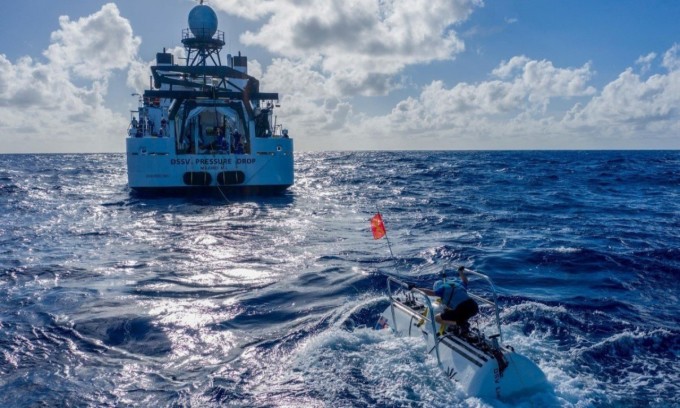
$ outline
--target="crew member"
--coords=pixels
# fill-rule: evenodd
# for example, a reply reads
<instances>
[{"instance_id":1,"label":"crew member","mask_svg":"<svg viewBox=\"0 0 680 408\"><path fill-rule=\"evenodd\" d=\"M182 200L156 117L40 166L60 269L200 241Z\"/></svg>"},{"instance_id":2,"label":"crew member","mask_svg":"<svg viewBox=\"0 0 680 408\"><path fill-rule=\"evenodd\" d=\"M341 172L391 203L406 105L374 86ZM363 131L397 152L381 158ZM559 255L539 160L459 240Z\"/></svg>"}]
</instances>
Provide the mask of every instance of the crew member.
<instances>
[{"instance_id":1,"label":"crew member","mask_svg":"<svg viewBox=\"0 0 680 408\"><path fill-rule=\"evenodd\" d=\"M417 288L429 296L438 296L446 309L435 316L435 321L442 325L457 326L463 331L467 331L469 327L468 320L479 312L478 305L467 293L468 280L465 274L464 265L458 268L461 284L451 281L440 280L435 282L433 286L433 290L422 288ZM409 289L413 288L413 285L409 285Z\"/></svg>"},{"instance_id":2,"label":"crew member","mask_svg":"<svg viewBox=\"0 0 680 408\"><path fill-rule=\"evenodd\" d=\"M163 137L166 136L167 130L167 122L165 118L162 118L161 123L160 131L159 132L159 136Z\"/></svg>"}]
</instances>

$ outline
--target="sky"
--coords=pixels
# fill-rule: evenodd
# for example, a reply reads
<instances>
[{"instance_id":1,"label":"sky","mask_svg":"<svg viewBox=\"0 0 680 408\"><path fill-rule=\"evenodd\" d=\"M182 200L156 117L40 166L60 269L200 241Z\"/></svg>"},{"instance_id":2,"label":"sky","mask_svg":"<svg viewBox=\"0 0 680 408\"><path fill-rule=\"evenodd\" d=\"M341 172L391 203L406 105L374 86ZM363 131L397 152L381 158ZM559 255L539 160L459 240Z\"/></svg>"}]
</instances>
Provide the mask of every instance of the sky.
<instances>
[{"instance_id":1,"label":"sky","mask_svg":"<svg viewBox=\"0 0 680 408\"><path fill-rule=\"evenodd\" d=\"M356 150L649 149L680 149L680 0L205 0L216 11L226 42L222 55L241 53L248 56L249 74L259 78L262 92L279 92L280 101L277 117L294 139L297 151ZM164 47L181 57L181 31L188 27L187 14L198 2L189 0L30 0L0 2L0 153L60 153L123 152L130 111L137 107L137 94L149 85L149 66Z\"/></svg>"}]
</instances>

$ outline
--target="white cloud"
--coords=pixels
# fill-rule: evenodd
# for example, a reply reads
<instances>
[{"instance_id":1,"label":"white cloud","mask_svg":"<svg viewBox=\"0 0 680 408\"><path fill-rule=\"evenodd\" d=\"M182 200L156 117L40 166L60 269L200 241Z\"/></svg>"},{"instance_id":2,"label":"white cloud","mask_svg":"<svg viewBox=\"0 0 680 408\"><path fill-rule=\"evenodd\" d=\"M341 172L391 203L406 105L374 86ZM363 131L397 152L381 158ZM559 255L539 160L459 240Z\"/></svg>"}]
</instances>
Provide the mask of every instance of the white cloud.
<instances>
[{"instance_id":1,"label":"white cloud","mask_svg":"<svg viewBox=\"0 0 680 408\"><path fill-rule=\"evenodd\" d=\"M129 63L127 79L127 86L141 94L144 90L149 88L149 78L151 74L151 66L155 65L155 56L154 59L147 61L142 61L136 58ZM165 52L172 54L176 63L186 57L186 53L184 48L179 46L170 49L166 49Z\"/></svg>"},{"instance_id":2,"label":"white cloud","mask_svg":"<svg viewBox=\"0 0 680 408\"><path fill-rule=\"evenodd\" d=\"M51 36L52 43L44 53L53 65L70 70L80 77L91 79L97 79L106 78L112 69L121 69L126 67L136 54L141 41L138 37L134 37L129 22L121 16L115 4L110 3L103 6L101 10L87 17L81 18L76 21L71 21L68 16L61 16L59 20L60 30L53 32Z\"/></svg>"},{"instance_id":3,"label":"white cloud","mask_svg":"<svg viewBox=\"0 0 680 408\"><path fill-rule=\"evenodd\" d=\"M644 73L648 72L651 68L652 63L656 57L656 53L652 52L653 53L650 53L645 56L641 56L634 62L637 64L641 66L641 72Z\"/></svg>"},{"instance_id":4,"label":"white cloud","mask_svg":"<svg viewBox=\"0 0 680 408\"><path fill-rule=\"evenodd\" d=\"M393 79L405 66L449 59L464 50L464 45L452 29L454 25L467 19L475 7L482 6L481 0L392 0L378 1L348 0L312 1L290 0L277 2L275 8L271 1L258 1L216 0L213 5L225 12L242 16L246 6L255 10L254 16L268 18L256 32L248 31L241 36L241 42L247 45L260 45L275 54L298 62L310 58L317 59L319 72L330 79L337 96L361 94L368 95L386 94L400 84Z\"/></svg>"},{"instance_id":5,"label":"white cloud","mask_svg":"<svg viewBox=\"0 0 680 408\"><path fill-rule=\"evenodd\" d=\"M284 2L280 0L211 0L210 6L227 13L249 20L258 20L269 15L273 14L278 11L278 7Z\"/></svg>"},{"instance_id":6,"label":"white cloud","mask_svg":"<svg viewBox=\"0 0 680 408\"><path fill-rule=\"evenodd\" d=\"M645 142L679 146L677 135L680 130L680 72L675 54L679 48L675 46L665 53L663 65L671 70L666 74L659 74L643 79L629 68L599 90L588 84L594 73L589 62L578 68L560 68L545 60L539 61L519 56L503 62L491 72L491 80L471 84L462 82L448 89L442 81L435 80L423 88L420 95L408 97L395 105L389 114L378 117L364 117L356 114L351 106L346 106L347 115L333 116L331 111L313 104L292 113L293 127L304 129L317 122L315 138L323 138L337 148L394 149L442 148L496 148L503 149L544 147L549 148L595 148L611 146L638 148L655 147ZM331 122L336 126L325 131L318 125ZM306 108L315 113L305 117ZM344 125L339 124L338 118L346 120ZM311 146L323 144L316 140ZM303 103L292 101L299 106Z\"/></svg>"},{"instance_id":7,"label":"white cloud","mask_svg":"<svg viewBox=\"0 0 680 408\"><path fill-rule=\"evenodd\" d=\"M289 59L278 58L273 60L272 63L261 78L261 84L264 89L274 89L282 95L287 95L315 99L322 99L335 96L331 85L327 78L318 71L322 60L321 56L315 56L302 61L293 61Z\"/></svg>"},{"instance_id":8,"label":"white cloud","mask_svg":"<svg viewBox=\"0 0 680 408\"><path fill-rule=\"evenodd\" d=\"M465 47L450 27L463 21L480 2L430 2L432 8L418 6L420 2L385 1L368 3L357 1L304 2L283 1L274 9L271 2L256 2L258 17L267 19L260 28L241 36L242 42L263 47L282 56L265 69L262 83L284 95L283 106L279 112L302 136L303 148L397 148L432 146L444 148L529 148L537 146L557 148L599 147L618 143L613 138L633 140L641 129L667 140L677 133L679 120L678 80L680 44L664 52L661 65L669 71L643 80L629 69L599 90L589 83L596 74L590 61L579 67L557 67L550 61L518 56L502 62L490 74L490 80L473 83L460 83L448 88L443 81L434 80L417 95L399 101L388 115L367 118L351 105L355 95L383 95L403 85L397 76L408 65L451 59ZM645 74L656 60L656 53L649 53L635 61ZM350 126L359 139L350 146L340 143ZM238 1L229 1L233 13L246 3Z\"/></svg>"},{"instance_id":9,"label":"white cloud","mask_svg":"<svg viewBox=\"0 0 680 408\"><path fill-rule=\"evenodd\" d=\"M515 115L531 113L544 115L550 101L556 98L566 99L579 96L590 95L595 92L594 88L587 86L587 82L592 73L588 64L576 69L557 69L549 61L537 61L521 56L502 63L492 73L497 79L474 84L460 83L448 90L441 81L434 81L424 88L418 99L410 98L397 104L390 115L389 121L413 129L442 129L466 126L475 118L505 118Z\"/></svg>"},{"instance_id":10,"label":"white cloud","mask_svg":"<svg viewBox=\"0 0 680 408\"><path fill-rule=\"evenodd\" d=\"M374 148L416 148L420 145L435 146L439 148L533 148L540 146L547 148L595 148L615 145L638 148L655 147L644 142L644 138L678 145L677 135L680 130L680 67L677 56L680 47L674 46L664 54L663 66L669 69L669 74L652 76L645 80L628 68L600 91L587 84L594 73L588 63L579 68L558 68L548 61L536 61L520 55L502 63L491 73L493 79L473 84L460 83L448 89L442 81L434 81L425 87L418 97L409 97L396 104L391 113L382 117L365 118L359 125L358 133L372 136L376 141Z\"/></svg>"},{"instance_id":11,"label":"white cloud","mask_svg":"<svg viewBox=\"0 0 680 408\"><path fill-rule=\"evenodd\" d=\"M124 131L119 124L125 121L103 106L103 99L107 84L96 81L85 87L79 87L70 82L65 71L35 62L29 58L22 58L13 65L4 55L0 55L0 133L2 137L2 150L6 152L42 152L104 151L121 150L114 140L121 140L120 134Z\"/></svg>"},{"instance_id":12,"label":"white cloud","mask_svg":"<svg viewBox=\"0 0 680 408\"><path fill-rule=\"evenodd\" d=\"M106 4L100 11L72 22L68 17L60 17L60 30L52 33L52 43L44 53L48 62L42 63L25 56L13 63L4 55L0 55L0 131L2 137L2 151L9 152L93 152L122 150L127 119L105 107L104 100L108 87L108 80L113 69L125 69L133 59L140 42L139 38L133 36L129 22L121 17L115 4Z\"/></svg>"},{"instance_id":13,"label":"white cloud","mask_svg":"<svg viewBox=\"0 0 680 408\"><path fill-rule=\"evenodd\" d=\"M344 149L530 148L651 147L640 136L680 148L680 44L660 53L648 53L634 61L641 73L629 68L598 90L590 83L596 74L590 61L576 67L557 67L551 61L517 56L501 62L484 81L447 85L443 80L434 80L414 94L396 102L389 113L373 117L357 108L360 103L383 103L384 99L357 99L356 95L383 95L398 87L408 89L402 71L407 66L454 58L464 47L451 28L463 21L481 1L430 1L431 8L422 6L421 1L391 0L365 3L357 0L320 2L298 0L268 1L213 0L212 6L231 7L232 14L256 10L248 16L262 20L261 27L241 37L251 45L260 45L279 55L268 66L250 59L250 73L261 79L261 90L281 94L281 108L277 110L277 121L289 129L299 150ZM123 151L127 118L108 109L103 102L114 71L127 69L127 85L139 92L148 86L150 61L141 61L137 55L140 41L114 4L107 4L94 14L75 20L62 17L42 60L26 57L12 61L0 53L0 132L3 152L68 151ZM182 57L184 49L178 46L168 51Z\"/></svg>"},{"instance_id":14,"label":"white cloud","mask_svg":"<svg viewBox=\"0 0 680 408\"><path fill-rule=\"evenodd\" d=\"M572 128L590 129L594 133L598 133L598 137L603 137L662 136L666 135L677 138L680 121L680 66L669 64L674 69L665 75L658 74L650 77L645 80L633 72L630 68L620 74L618 78L605 86L600 94L595 97L582 107L577 105L567 116L566 123Z\"/></svg>"},{"instance_id":15,"label":"white cloud","mask_svg":"<svg viewBox=\"0 0 680 408\"><path fill-rule=\"evenodd\" d=\"M261 90L275 90L281 96L281 108L276 112L289 123L296 124L291 129L305 128L307 134L328 134L328 130L339 130L345 125L346 119L351 111L351 106L345 99L334 97L333 83L317 71L322 58L318 56L296 63L288 59L274 59L261 78Z\"/></svg>"},{"instance_id":16,"label":"white cloud","mask_svg":"<svg viewBox=\"0 0 680 408\"><path fill-rule=\"evenodd\" d=\"M128 70L126 84L130 88L141 94L149 85L150 67L155 64L155 60L143 61L137 59L130 62Z\"/></svg>"},{"instance_id":17,"label":"white cloud","mask_svg":"<svg viewBox=\"0 0 680 408\"><path fill-rule=\"evenodd\" d=\"M680 52L680 44L674 44L664 55L662 65L664 67L670 71L675 71L680 69L680 56L678 55Z\"/></svg>"}]
</instances>

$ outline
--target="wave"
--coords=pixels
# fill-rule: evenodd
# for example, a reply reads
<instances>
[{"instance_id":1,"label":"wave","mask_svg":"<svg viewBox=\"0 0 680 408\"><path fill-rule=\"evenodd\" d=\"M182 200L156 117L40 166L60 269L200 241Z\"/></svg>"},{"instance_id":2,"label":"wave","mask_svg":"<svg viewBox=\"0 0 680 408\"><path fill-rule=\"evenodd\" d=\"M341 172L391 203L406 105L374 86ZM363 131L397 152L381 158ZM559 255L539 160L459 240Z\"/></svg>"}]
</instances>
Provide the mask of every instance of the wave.
<instances>
[{"instance_id":1,"label":"wave","mask_svg":"<svg viewBox=\"0 0 680 408\"><path fill-rule=\"evenodd\" d=\"M0 170L0 293L0 352L0 405L45 405L57 399L65 405L186 406L472 406L679 406L677 384L680 254L677 194L680 158L677 152L329 152L296 154L296 183L285 197L264 199L183 198L142 200L130 196L125 181L125 155L24 155L11 170ZM386 275L427 287L446 270L452 278L459 264L490 274L499 290L505 341L541 365L553 387L528 399L503 403L468 398L443 375L418 344L371 329L386 304ZM372 240L368 221L378 206L384 215L394 258L385 242Z\"/></svg>"}]
</instances>

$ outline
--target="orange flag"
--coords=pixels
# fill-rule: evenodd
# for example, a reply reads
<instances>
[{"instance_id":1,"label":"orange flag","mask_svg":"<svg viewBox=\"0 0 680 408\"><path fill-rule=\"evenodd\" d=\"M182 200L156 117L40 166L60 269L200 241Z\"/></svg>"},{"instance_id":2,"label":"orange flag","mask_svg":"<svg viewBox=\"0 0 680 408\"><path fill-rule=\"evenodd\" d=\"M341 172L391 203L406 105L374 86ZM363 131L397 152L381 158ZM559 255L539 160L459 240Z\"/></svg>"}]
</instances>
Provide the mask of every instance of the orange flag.
<instances>
[{"instance_id":1,"label":"orange flag","mask_svg":"<svg viewBox=\"0 0 680 408\"><path fill-rule=\"evenodd\" d=\"M374 239L380 239L386 235L386 231L384 223L380 213L378 213L372 217L371 222L371 228L373 235Z\"/></svg>"}]
</instances>

